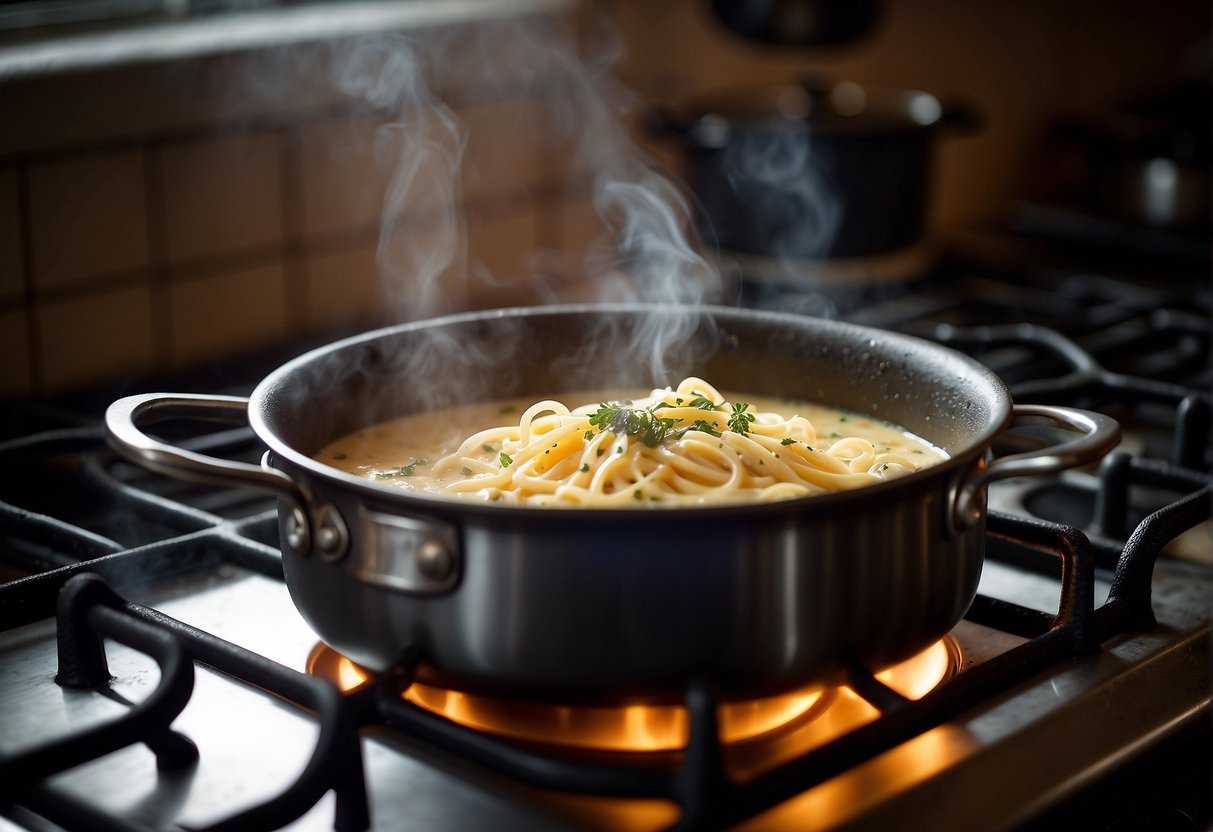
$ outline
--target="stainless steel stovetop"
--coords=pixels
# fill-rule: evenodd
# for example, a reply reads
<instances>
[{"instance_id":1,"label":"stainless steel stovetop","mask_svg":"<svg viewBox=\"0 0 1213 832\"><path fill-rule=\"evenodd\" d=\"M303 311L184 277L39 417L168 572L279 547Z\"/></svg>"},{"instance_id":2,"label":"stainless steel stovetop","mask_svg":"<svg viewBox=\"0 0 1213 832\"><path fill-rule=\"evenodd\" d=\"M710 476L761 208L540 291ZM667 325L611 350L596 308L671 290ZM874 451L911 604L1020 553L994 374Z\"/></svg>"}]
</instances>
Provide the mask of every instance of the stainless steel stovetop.
<instances>
[{"instance_id":1,"label":"stainless steel stovetop","mask_svg":"<svg viewBox=\"0 0 1213 832\"><path fill-rule=\"evenodd\" d=\"M675 825L760 829L1020 829L1070 821L1082 828L1200 828L1207 824L1213 555L1207 544L1210 493L1207 371L1188 354L1199 347L1208 364L1207 328L1158 337L1167 298L1149 297L1147 334L1180 356L1151 363L1115 338L1134 330L1129 301L1117 294L1118 312L1062 336L1047 323L1044 347L1005 327L954 319L950 311L973 308L957 285L1008 285L988 275L961 270L907 298L865 304L852 318L922 332L976 353L1007 378L1020 401L1065 400L1142 421L1124 451L1097 470L1000 484L992 494L987 557L977 603L951 636L963 657L955 676L921 700L908 701L861 672L836 700L862 716L837 740L820 739L821 720L803 720L746 748L719 750L710 742L714 699L692 684L687 691L692 744L685 752L656 759L576 756L475 734L400 700L403 678L389 678L345 696L305 671L317 639L297 613L281 580L274 506L246 494L162 481L112 458L87 413L81 427L57 427L0 445L5 474L0 556L0 828L200 829L204 828L379 829L657 829ZM105 727L152 709L181 673L181 648L194 677L179 715L105 754ZM90 664L88 637L54 621L56 597L71 575L98 574L118 598L81 578L73 590L82 618L105 633L106 677ZM207 448L255 460L260 451L245 431L201 436ZM1175 367L1176 373L1150 372L1143 392L1124 384L1152 366ZM62 641L85 643L76 658L60 659Z\"/></svg>"}]
</instances>

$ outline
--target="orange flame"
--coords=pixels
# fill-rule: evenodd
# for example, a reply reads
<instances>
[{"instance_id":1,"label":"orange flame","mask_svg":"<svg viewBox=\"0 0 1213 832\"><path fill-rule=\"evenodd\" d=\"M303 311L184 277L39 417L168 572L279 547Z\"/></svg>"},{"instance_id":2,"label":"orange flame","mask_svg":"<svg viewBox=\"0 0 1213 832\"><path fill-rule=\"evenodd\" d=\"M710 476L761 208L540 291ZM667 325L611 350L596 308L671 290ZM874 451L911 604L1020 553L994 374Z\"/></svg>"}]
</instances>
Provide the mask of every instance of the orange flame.
<instances>
[{"instance_id":1,"label":"orange flame","mask_svg":"<svg viewBox=\"0 0 1213 832\"><path fill-rule=\"evenodd\" d=\"M490 697L415 682L402 693L408 701L460 724L502 736L570 748L636 752L669 751L686 747L689 734L688 712L681 704L626 702L604 705L563 705ZM768 697L721 703L719 710L720 740L726 744L741 744L774 734L830 710L831 692L815 685ZM954 642L944 639L923 652L876 675L879 680L908 699L919 699L948 677L958 664ZM308 671L331 678L343 691L353 690L370 680L370 673L324 645L317 645L308 660ZM835 691L839 697L865 704L846 687Z\"/></svg>"}]
</instances>

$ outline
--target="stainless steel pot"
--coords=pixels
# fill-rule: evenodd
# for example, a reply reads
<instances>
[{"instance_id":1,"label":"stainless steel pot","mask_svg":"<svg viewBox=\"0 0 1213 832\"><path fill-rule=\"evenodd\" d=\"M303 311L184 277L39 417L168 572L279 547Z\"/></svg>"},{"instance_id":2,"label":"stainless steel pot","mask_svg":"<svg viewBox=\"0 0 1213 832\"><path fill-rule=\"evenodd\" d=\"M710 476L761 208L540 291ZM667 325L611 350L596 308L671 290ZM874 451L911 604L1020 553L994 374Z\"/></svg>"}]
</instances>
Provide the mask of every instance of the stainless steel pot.
<instances>
[{"instance_id":1,"label":"stainless steel pot","mask_svg":"<svg viewBox=\"0 0 1213 832\"><path fill-rule=\"evenodd\" d=\"M926 225L935 145L943 132L977 129L980 120L970 106L945 105L927 92L862 86L853 82L827 83L816 78L796 84L757 86L722 92L679 108L654 112L650 121L657 135L675 136L684 151L687 181L694 192L703 239L731 252L785 258L854 258L898 251L920 242Z\"/></svg>"},{"instance_id":2,"label":"stainless steel pot","mask_svg":"<svg viewBox=\"0 0 1213 832\"><path fill-rule=\"evenodd\" d=\"M395 664L409 648L418 650L449 679L468 688L541 693L652 692L677 689L693 676L710 677L728 694L768 692L828 677L852 661L874 669L905 658L949 631L970 606L982 567L986 484L999 478L1089 463L1116 444L1119 428L1108 418L1067 408L1014 405L999 378L966 356L912 337L813 318L745 310L576 306L473 313L370 332L305 354L268 375L248 398L154 394L121 399L106 414L112 445L135 462L168 475L266 489L279 495L285 576L294 602L323 640L358 663L377 670ZM461 501L405 492L332 469L311 458L327 441L381 420L458 401L573 393L578 389L670 383L692 372L727 390L821 401L892 420L948 451L950 460L904 478L851 492L758 505L679 509L541 509ZM141 426L183 416L249 423L270 449L260 467L205 457L152 438ZM989 445L1010 425L1037 422L1059 425L1082 435L1055 448L988 461ZM636 348L665 322L687 326L656 373Z\"/></svg>"}]
</instances>

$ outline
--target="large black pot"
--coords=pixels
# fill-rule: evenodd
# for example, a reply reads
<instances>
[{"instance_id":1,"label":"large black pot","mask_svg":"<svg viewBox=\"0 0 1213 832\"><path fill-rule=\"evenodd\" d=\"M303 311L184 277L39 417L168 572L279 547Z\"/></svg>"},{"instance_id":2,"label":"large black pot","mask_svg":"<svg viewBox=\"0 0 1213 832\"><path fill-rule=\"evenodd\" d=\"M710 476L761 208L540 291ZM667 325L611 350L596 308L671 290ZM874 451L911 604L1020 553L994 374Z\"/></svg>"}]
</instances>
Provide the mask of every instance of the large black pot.
<instances>
[{"instance_id":1,"label":"large black pot","mask_svg":"<svg viewBox=\"0 0 1213 832\"><path fill-rule=\"evenodd\" d=\"M106 413L113 445L143 466L175 476L265 488L279 494L285 578L296 605L324 641L362 665L381 670L419 649L437 669L463 687L528 693L651 692L678 690L693 676L713 679L725 693L760 693L826 679L854 661L874 669L909 657L949 631L965 612L975 593L983 559L986 484L993 479L1090 462L1116 443L1117 425L1104 417L1064 408L1014 406L998 377L964 355L912 337L806 317L728 309L621 307L552 307L477 313L393 327L348 339L303 355L267 376L248 399L157 394L119 400ZM726 390L816 400L894 420L946 450L951 458L934 467L855 491L763 504L700 508L534 508L458 500L401 490L331 468L312 458L330 440L385 419L458 401L552 395L608 385L635 387L674 381L696 373ZM270 450L261 467L204 457L151 438L140 426L180 415L249 423ZM1011 424L1039 420L1085 434L1067 445L988 462L989 445ZM654 325L683 326L679 340L664 353L669 372L656 372L636 345L649 342Z\"/></svg>"},{"instance_id":2,"label":"large black pot","mask_svg":"<svg viewBox=\"0 0 1213 832\"><path fill-rule=\"evenodd\" d=\"M839 258L891 253L918 242L923 234L930 193L933 150L940 131L947 127L975 128L977 116L967 107L946 108L934 96L920 91L871 88L848 82L830 85L808 82L802 84L741 89L654 114L658 132L677 137L685 149L688 180L698 202L701 232L707 242L733 252L781 258Z\"/></svg>"}]
</instances>

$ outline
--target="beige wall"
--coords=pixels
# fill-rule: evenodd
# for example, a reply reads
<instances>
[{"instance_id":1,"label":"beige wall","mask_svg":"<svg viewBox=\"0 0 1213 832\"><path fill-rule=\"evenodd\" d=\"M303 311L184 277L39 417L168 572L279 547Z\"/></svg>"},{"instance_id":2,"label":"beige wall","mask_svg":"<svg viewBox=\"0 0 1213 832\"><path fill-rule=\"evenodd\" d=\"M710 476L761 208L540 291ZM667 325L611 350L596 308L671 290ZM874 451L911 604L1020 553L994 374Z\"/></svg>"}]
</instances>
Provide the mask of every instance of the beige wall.
<instances>
[{"instance_id":1,"label":"beige wall","mask_svg":"<svg viewBox=\"0 0 1213 832\"><path fill-rule=\"evenodd\" d=\"M857 43L823 48L770 49L726 33L710 16L708 3L697 0L616 0L615 7L631 51L621 71L624 78L647 96L670 104L736 85L793 80L807 73L868 84L926 90L946 101L968 102L982 114L986 126L978 136L946 138L939 147L934 221L941 227L960 227L993 221L1004 203L1029 187L1041 139L1058 114L1098 112L1186 77L1209 77L1209 4L1202 2L1143 3L1132 0L978 0L892 0L884 3L873 32Z\"/></svg>"},{"instance_id":2,"label":"beige wall","mask_svg":"<svg viewBox=\"0 0 1213 832\"><path fill-rule=\"evenodd\" d=\"M349 331L415 314L385 301L378 252L384 192L393 170L388 115L352 104L334 88L328 48L304 47L0 81L0 397L48 395L179 368L316 333ZM770 53L723 34L707 18L700 0L605 0L600 4L618 24L626 54L618 75L651 100L670 102L743 82L790 79L808 70L867 83L915 87L976 104L987 122L980 136L947 138L940 147L933 224L943 230L995 222L1001 205L1030 185L1040 139L1056 113L1096 109L1196 69L1207 73L1208 8L1194 3L899 0L888 4L877 32L860 44L832 50ZM466 217L470 280L447 275L447 297L434 311L578 297L582 290L555 279L539 287L531 278L537 252L570 252L574 270L582 249L602 231L588 203L588 171L577 167L550 128L554 66L525 69L493 60L493 50L516 48L515 40L455 33L426 35L460 54L433 81L468 132L459 205ZM404 244L424 243L435 225L434 207L419 198L391 218L414 233ZM655 155L676 166L671 147L649 144ZM597 25L582 25L588 43L600 45Z\"/></svg>"}]
</instances>

